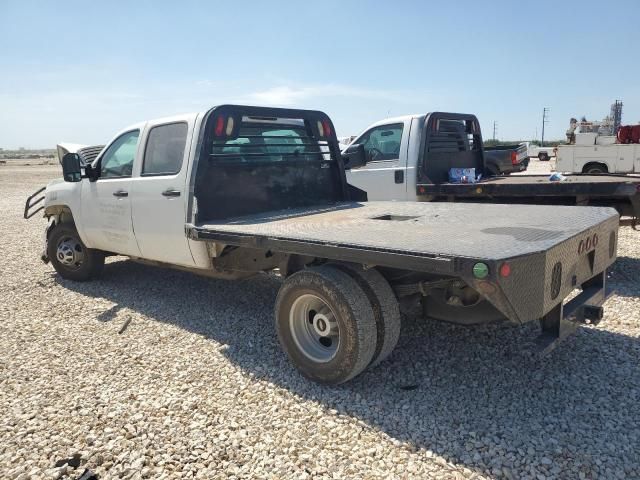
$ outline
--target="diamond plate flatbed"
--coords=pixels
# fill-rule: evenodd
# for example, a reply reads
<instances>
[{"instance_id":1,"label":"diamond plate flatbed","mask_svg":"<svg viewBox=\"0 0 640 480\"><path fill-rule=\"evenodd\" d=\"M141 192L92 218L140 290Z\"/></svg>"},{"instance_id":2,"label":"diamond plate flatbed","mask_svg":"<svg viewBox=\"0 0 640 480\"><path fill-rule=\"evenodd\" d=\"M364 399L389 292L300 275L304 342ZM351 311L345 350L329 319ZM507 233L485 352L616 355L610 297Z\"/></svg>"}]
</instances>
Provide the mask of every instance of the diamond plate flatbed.
<instances>
[{"instance_id":1,"label":"diamond plate flatbed","mask_svg":"<svg viewBox=\"0 0 640 480\"><path fill-rule=\"evenodd\" d=\"M419 199L473 202L552 204L566 205L570 204L615 207L621 215L640 219L640 176L634 175L610 174L591 175L581 174L565 175L565 180L560 182L550 182L548 175L516 175L497 177L489 177L473 184L440 183L436 184L417 182L416 193Z\"/></svg>"},{"instance_id":2,"label":"diamond plate flatbed","mask_svg":"<svg viewBox=\"0 0 640 480\"><path fill-rule=\"evenodd\" d=\"M346 246L382 251L439 257L464 257L477 259L498 260L544 251L593 227L617 217L614 209L553 206L520 205L516 208L498 204L461 204L402 202L369 202L365 203L344 203L322 209L306 209L271 212L212 223L205 222L191 228L201 236L205 234L210 239L232 235L269 239L281 239Z\"/></svg>"},{"instance_id":3,"label":"diamond plate flatbed","mask_svg":"<svg viewBox=\"0 0 640 480\"><path fill-rule=\"evenodd\" d=\"M375 265L461 278L479 291L485 289L486 297L510 319L521 322L540 318L576 288L607 268L614 261L617 242L618 215L614 209L595 207L520 205L516 208L510 205L401 202L349 202L321 208L277 211L186 226L189 238L229 245ZM477 280L472 274L473 265L480 260L489 266L490 276L484 280ZM551 288L554 267L559 261L562 265L559 290ZM507 278L500 278L497 273L501 264L508 261L513 273ZM492 283L489 290L484 283Z\"/></svg>"}]
</instances>

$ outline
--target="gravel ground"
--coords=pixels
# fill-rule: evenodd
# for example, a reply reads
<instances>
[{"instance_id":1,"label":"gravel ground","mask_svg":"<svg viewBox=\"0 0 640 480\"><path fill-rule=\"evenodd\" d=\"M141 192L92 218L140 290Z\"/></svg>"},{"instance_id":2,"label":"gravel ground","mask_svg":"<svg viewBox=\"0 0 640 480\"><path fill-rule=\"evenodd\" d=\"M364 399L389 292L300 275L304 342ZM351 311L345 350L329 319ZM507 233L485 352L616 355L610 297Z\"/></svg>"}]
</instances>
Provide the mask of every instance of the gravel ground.
<instances>
[{"instance_id":1,"label":"gravel ground","mask_svg":"<svg viewBox=\"0 0 640 480\"><path fill-rule=\"evenodd\" d=\"M543 174L549 174L553 171L555 171L556 160L554 156L548 161L543 162L534 157L531 157L526 171L521 172L517 172L512 175L520 175Z\"/></svg>"},{"instance_id":2,"label":"gravel ground","mask_svg":"<svg viewBox=\"0 0 640 480\"><path fill-rule=\"evenodd\" d=\"M26 222L20 217L26 195L60 173L56 167L0 165L0 227L3 250L0 265L0 479L76 478L88 467L103 478L533 478L640 478L640 301L640 233L621 229L619 256L610 280L619 292L607 302L605 319L597 328L581 327L576 335L543 361L525 349L536 328L499 326L464 328L409 318L404 324L399 346L388 361L339 388L320 387L301 379L280 351L272 323L272 306L281 280L265 275L238 282L215 281L183 273L137 265L121 258L110 259L100 282L76 284L63 280L38 260L44 221L36 218Z\"/></svg>"}]
</instances>

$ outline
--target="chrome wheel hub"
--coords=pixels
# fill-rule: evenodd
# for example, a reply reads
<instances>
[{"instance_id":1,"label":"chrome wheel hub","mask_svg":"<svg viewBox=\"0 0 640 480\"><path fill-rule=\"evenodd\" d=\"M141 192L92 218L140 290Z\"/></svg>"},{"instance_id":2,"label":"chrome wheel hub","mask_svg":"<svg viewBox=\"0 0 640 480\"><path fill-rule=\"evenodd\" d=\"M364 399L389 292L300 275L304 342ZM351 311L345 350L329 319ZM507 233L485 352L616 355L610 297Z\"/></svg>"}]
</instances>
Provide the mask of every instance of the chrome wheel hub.
<instances>
[{"instance_id":1,"label":"chrome wheel hub","mask_svg":"<svg viewBox=\"0 0 640 480\"><path fill-rule=\"evenodd\" d=\"M80 268L84 260L84 251L82 246L78 239L71 237L63 237L58 242L56 250L56 257L59 262L66 267L74 270Z\"/></svg>"},{"instance_id":2,"label":"chrome wheel hub","mask_svg":"<svg viewBox=\"0 0 640 480\"><path fill-rule=\"evenodd\" d=\"M339 347L340 335L338 323L334 314L329 305L317 296L310 294L303 294L295 300L290 311L289 326L293 340L300 351L311 360L321 363L326 363L334 357Z\"/></svg>"}]
</instances>

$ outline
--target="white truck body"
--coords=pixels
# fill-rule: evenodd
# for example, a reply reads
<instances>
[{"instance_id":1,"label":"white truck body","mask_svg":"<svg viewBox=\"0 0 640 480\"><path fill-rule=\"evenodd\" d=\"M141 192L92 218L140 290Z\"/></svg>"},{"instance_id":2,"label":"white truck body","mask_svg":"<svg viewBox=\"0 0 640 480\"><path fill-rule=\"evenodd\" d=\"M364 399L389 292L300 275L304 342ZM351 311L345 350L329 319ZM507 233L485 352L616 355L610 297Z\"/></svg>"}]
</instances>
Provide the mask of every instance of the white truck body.
<instances>
[{"instance_id":1,"label":"white truck body","mask_svg":"<svg viewBox=\"0 0 640 480\"><path fill-rule=\"evenodd\" d=\"M410 162L409 158L418 159L418 142L410 142L411 137L415 138L419 137L419 130L423 125L426 114L416 114L384 119L370 125L343 150L348 151L349 146L361 144L366 136L372 138L371 134L379 131L383 134L388 131L393 131L397 140L393 140L394 144L382 142L383 148L388 147L381 159L371 161L361 167L352 169L347 171L347 179L349 183L367 192L369 200L399 200L416 201L417 197L415 189L416 177L416 162ZM396 175L402 176L402 182Z\"/></svg>"},{"instance_id":2,"label":"white truck body","mask_svg":"<svg viewBox=\"0 0 640 480\"><path fill-rule=\"evenodd\" d=\"M559 145L557 151L556 171L560 172L575 173L640 173L640 144L618 144L600 145L592 143L588 145Z\"/></svg>"},{"instance_id":3,"label":"white truck body","mask_svg":"<svg viewBox=\"0 0 640 480\"><path fill-rule=\"evenodd\" d=\"M556 155L555 151L555 147L544 147L528 144L528 156L537 158L542 161L548 160Z\"/></svg>"},{"instance_id":4,"label":"white truck body","mask_svg":"<svg viewBox=\"0 0 640 480\"><path fill-rule=\"evenodd\" d=\"M347 154L361 144L367 150L373 148L375 154L364 166L349 169L346 174L349 184L367 192L369 201L483 201L497 203L567 204L615 206L622 215L632 219L640 217L640 186L635 177L623 178L598 174L607 171L625 173L640 172L640 145L561 146L562 158L558 159L558 172L582 172L581 167L574 167L571 158L564 153L590 152L595 159L602 158L601 152L607 152L612 157L597 175L575 175L560 184L551 184L547 175L526 175L493 177L487 175L486 163L480 137L476 140L469 140L469 136L451 131L442 133L440 142L434 152L425 147L427 130L433 131L434 116L450 122L452 117L460 120L460 114L433 112L428 114L403 116L381 120L370 125L342 151ZM474 167L477 175L484 174L478 185L449 183L446 172L450 167L465 168ZM477 157L475 162L469 162L469 150L474 150ZM476 117L470 115L461 115L469 121ZM441 139L448 134L449 139Z\"/></svg>"},{"instance_id":5,"label":"white truck body","mask_svg":"<svg viewBox=\"0 0 640 480\"><path fill-rule=\"evenodd\" d=\"M117 133L94 161L93 166L116 149L118 140L133 132L138 132L137 140L134 145L136 159L130 176L122 177L102 178L96 182L87 181L72 183L59 180L48 185L45 198L45 206L56 204L66 204L73 213L75 226L82 241L87 247L159 262L201 269L211 268L206 246L201 242L195 242L188 239L184 230L188 193L187 188L191 164L189 160L193 144L197 141L192 132L199 132L203 115L195 113L164 118L133 125ZM163 175L148 175L142 173L142 158L151 130L155 127L176 124L187 124L187 137L179 172ZM174 192L169 197L162 192ZM127 196L116 196L119 192Z\"/></svg>"}]
</instances>

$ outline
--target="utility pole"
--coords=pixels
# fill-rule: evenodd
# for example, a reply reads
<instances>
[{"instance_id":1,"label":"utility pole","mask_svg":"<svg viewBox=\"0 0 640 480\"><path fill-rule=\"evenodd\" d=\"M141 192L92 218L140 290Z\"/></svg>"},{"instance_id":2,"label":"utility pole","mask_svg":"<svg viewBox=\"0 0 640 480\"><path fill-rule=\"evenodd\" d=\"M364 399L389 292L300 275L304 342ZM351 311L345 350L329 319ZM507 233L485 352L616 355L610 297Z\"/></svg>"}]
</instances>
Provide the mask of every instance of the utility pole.
<instances>
[{"instance_id":1,"label":"utility pole","mask_svg":"<svg viewBox=\"0 0 640 480\"><path fill-rule=\"evenodd\" d=\"M493 138L494 142L496 140L497 126L497 121L494 120L493 125Z\"/></svg>"},{"instance_id":2,"label":"utility pole","mask_svg":"<svg viewBox=\"0 0 640 480\"><path fill-rule=\"evenodd\" d=\"M548 118L550 109L548 107L544 107L543 109L542 126L541 143L541 147L544 147L544 138L545 124L549 122Z\"/></svg>"}]
</instances>

